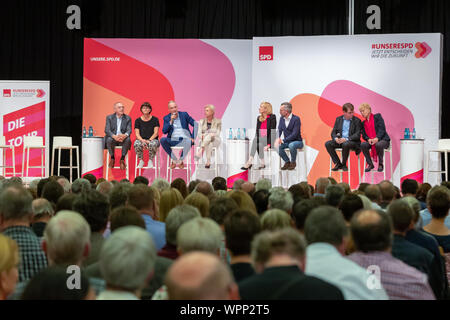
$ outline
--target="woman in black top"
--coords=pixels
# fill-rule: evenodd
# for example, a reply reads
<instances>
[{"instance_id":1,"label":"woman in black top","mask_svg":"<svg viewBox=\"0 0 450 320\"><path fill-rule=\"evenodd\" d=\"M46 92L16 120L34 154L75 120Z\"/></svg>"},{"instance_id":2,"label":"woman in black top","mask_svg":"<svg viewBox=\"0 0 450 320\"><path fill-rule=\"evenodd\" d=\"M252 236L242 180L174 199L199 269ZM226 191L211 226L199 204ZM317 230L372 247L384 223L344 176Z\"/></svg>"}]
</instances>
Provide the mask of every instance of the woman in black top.
<instances>
[{"instance_id":1,"label":"woman in black top","mask_svg":"<svg viewBox=\"0 0 450 320\"><path fill-rule=\"evenodd\" d=\"M260 115L257 119L256 137L253 140L250 153L250 157L246 164L240 169L246 170L252 167L252 164L255 153L258 151L258 155L260 159L260 169L265 168L264 159L264 152L270 149L273 144L275 140L276 128L276 118L272 110L272 105L268 102L262 102L259 109Z\"/></svg>"},{"instance_id":2,"label":"woman in black top","mask_svg":"<svg viewBox=\"0 0 450 320\"><path fill-rule=\"evenodd\" d=\"M136 140L134 144L135 151L137 155L140 160L137 168L143 168L144 165L143 154L144 149L148 149L149 153L149 158L148 167L153 169L153 162L152 160L155 156L158 148L160 144L158 138L158 131L160 126L158 118L151 116L152 108L148 102L144 102L141 107L142 116L135 120L135 126Z\"/></svg>"}]
</instances>

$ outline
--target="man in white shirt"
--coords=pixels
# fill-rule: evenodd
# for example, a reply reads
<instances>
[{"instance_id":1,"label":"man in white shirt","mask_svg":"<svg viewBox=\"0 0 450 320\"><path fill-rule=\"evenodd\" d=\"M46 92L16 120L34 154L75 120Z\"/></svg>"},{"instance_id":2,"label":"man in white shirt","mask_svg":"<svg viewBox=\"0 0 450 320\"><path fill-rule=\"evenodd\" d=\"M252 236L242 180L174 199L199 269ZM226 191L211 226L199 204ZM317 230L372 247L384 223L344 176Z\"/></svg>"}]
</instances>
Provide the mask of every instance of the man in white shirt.
<instances>
[{"instance_id":1,"label":"man in white shirt","mask_svg":"<svg viewBox=\"0 0 450 320\"><path fill-rule=\"evenodd\" d=\"M314 276L337 286L343 293L346 300L387 300L388 296L376 276L367 271L352 261L343 256L346 248L346 239L348 232L348 228L341 212L337 209L330 206L324 206L315 209L311 212L306 220L304 229L306 239L309 244L307 248L305 274Z\"/></svg>"}]
</instances>

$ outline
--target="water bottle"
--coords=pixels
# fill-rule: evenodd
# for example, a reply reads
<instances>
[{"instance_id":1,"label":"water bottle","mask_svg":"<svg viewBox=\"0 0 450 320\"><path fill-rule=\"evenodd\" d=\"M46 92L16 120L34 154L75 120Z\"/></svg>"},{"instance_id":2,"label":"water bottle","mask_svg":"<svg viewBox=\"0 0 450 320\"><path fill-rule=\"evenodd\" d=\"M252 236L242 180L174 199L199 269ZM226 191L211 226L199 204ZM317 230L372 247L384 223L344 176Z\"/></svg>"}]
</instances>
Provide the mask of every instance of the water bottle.
<instances>
[{"instance_id":1,"label":"water bottle","mask_svg":"<svg viewBox=\"0 0 450 320\"><path fill-rule=\"evenodd\" d=\"M243 138L245 141L247 137L246 136L246 128L243 128Z\"/></svg>"},{"instance_id":2,"label":"water bottle","mask_svg":"<svg viewBox=\"0 0 450 320\"><path fill-rule=\"evenodd\" d=\"M238 128L237 133L237 139L240 140L241 138L241 133L240 128Z\"/></svg>"},{"instance_id":3,"label":"water bottle","mask_svg":"<svg viewBox=\"0 0 450 320\"><path fill-rule=\"evenodd\" d=\"M86 127L83 127L83 138L86 138Z\"/></svg>"},{"instance_id":4,"label":"water bottle","mask_svg":"<svg viewBox=\"0 0 450 320\"><path fill-rule=\"evenodd\" d=\"M231 140L233 139L233 131L231 127L229 130L229 135L228 139Z\"/></svg>"},{"instance_id":5,"label":"water bottle","mask_svg":"<svg viewBox=\"0 0 450 320\"><path fill-rule=\"evenodd\" d=\"M416 133L415 128L413 128L412 135L412 139L416 139Z\"/></svg>"},{"instance_id":6,"label":"water bottle","mask_svg":"<svg viewBox=\"0 0 450 320\"><path fill-rule=\"evenodd\" d=\"M91 125L89 128L89 137L93 137L93 129Z\"/></svg>"},{"instance_id":7,"label":"water bottle","mask_svg":"<svg viewBox=\"0 0 450 320\"><path fill-rule=\"evenodd\" d=\"M409 128L405 128L404 135L404 139L409 139Z\"/></svg>"}]
</instances>

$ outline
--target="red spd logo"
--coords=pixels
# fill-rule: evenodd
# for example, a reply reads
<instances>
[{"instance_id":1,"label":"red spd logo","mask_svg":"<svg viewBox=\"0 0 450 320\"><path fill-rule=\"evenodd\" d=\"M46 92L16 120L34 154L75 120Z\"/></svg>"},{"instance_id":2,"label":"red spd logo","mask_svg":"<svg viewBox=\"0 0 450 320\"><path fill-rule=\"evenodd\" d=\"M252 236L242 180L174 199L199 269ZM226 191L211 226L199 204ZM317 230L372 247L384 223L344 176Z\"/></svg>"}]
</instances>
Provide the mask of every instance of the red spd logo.
<instances>
[{"instance_id":1,"label":"red spd logo","mask_svg":"<svg viewBox=\"0 0 450 320\"><path fill-rule=\"evenodd\" d=\"M11 89L3 89L3 97L11 97Z\"/></svg>"},{"instance_id":2,"label":"red spd logo","mask_svg":"<svg viewBox=\"0 0 450 320\"><path fill-rule=\"evenodd\" d=\"M269 61L273 60L273 46L260 46L259 49L259 61Z\"/></svg>"}]
</instances>

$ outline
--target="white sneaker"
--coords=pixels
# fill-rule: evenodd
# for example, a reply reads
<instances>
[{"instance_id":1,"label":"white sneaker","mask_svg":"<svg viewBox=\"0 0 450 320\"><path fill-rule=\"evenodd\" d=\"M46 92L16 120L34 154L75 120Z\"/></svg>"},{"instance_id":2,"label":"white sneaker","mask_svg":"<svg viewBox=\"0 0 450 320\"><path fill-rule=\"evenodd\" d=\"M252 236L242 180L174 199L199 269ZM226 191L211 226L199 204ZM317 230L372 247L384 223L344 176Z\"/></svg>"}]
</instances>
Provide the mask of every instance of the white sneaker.
<instances>
[{"instance_id":1,"label":"white sneaker","mask_svg":"<svg viewBox=\"0 0 450 320\"><path fill-rule=\"evenodd\" d=\"M151 159L149 159L147 167L150 168L154 168L153 163Z\"/></svg>"},{"instance_id":2,"label":"white sneaker","mask_svg":"<svg viewBox=\"0 0 450 320\"><path fill-rule=\"evenodd\" d=\"M142 169L144 166L144 161L142 160L140 160L138 165L138 169Z\"/></svg>"}]
</instances>

